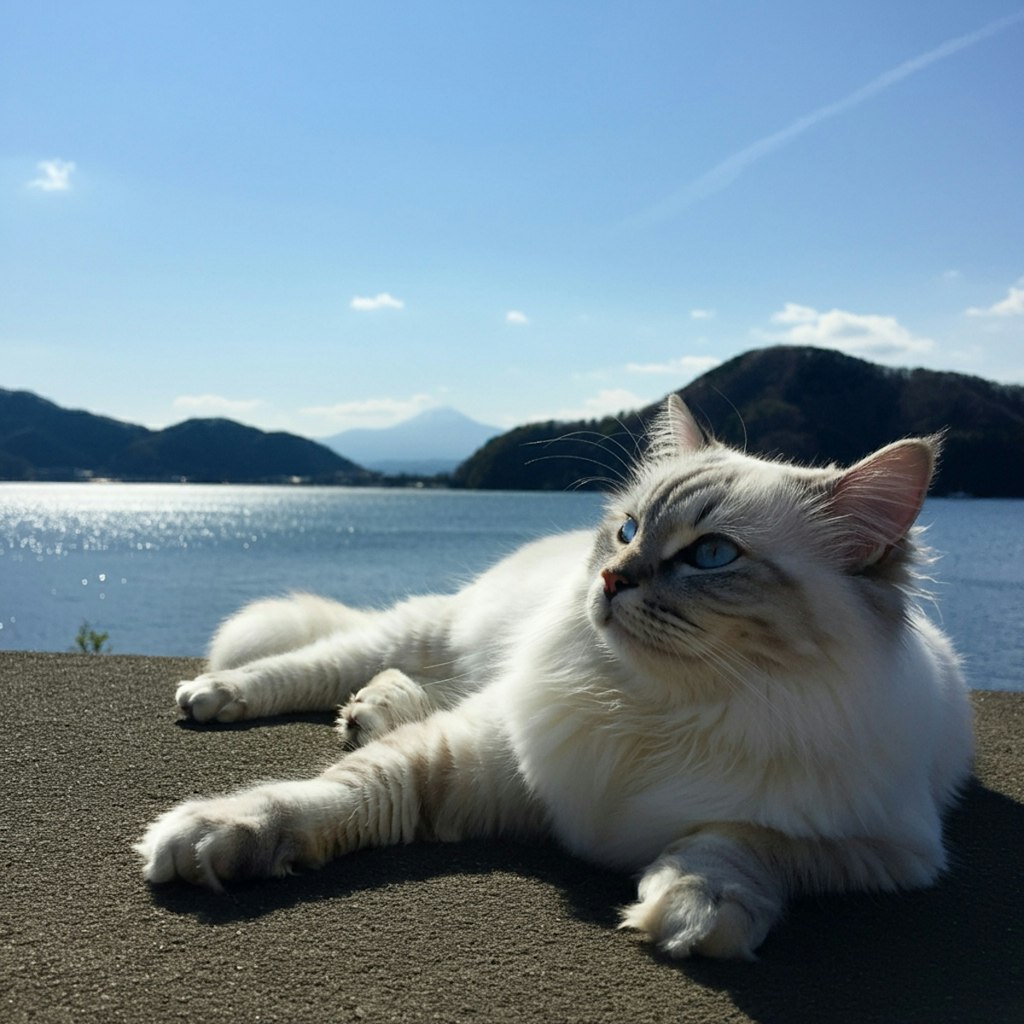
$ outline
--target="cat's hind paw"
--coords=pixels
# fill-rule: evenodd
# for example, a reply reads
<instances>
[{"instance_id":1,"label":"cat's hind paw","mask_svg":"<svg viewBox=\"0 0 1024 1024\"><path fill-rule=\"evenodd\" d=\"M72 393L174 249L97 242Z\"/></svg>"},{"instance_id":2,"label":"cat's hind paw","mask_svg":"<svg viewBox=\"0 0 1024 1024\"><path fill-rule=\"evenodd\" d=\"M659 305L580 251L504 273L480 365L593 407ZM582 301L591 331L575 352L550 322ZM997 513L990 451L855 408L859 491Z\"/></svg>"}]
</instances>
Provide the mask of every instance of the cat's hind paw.
<instances>
[{"instance_id":1,"label":"cat's hind paw","mask_svg":"<svg viewBox=\"0 0 1024 1024\"><path fill-rule=\"evenodd\" d=\"M198 722L216 721L224 723L233 722L247 717L246 701L241 697L240 673L235 670L223 670L202 675L193 680L183 681L178 686L175 697L177 705L186 717Z\"/></svg>"},{"instance_id":2,"label":"cat's hind paw","mask_svg":"<svg viewBox=\"0 0 1024 1024\"><path fill-rule=\"evenodd\" d=\"M423 688L397 669L390 669L378 674L364 687L355 693L346 704L340 707L335 727L346 747L351 748L363 745L405 723L422 719L430 713L432 706Z\"/></svg>"},{"instance_id":3,"label":"cat's hind paw","mask_svg":"<svg viewBox=\"0 0 1024 1024\"><path fill-rule=\"evenodd\" d=\"M685 958L695 954L716 958L755 960L755 952L778 916L780 909L775 902L759 895L740 883L717 883L701 876L659 872L645 878L640 890L640 899L623 911L619 927L640 930L664 953L674 958Z\"/></svg>"}]
</instances>

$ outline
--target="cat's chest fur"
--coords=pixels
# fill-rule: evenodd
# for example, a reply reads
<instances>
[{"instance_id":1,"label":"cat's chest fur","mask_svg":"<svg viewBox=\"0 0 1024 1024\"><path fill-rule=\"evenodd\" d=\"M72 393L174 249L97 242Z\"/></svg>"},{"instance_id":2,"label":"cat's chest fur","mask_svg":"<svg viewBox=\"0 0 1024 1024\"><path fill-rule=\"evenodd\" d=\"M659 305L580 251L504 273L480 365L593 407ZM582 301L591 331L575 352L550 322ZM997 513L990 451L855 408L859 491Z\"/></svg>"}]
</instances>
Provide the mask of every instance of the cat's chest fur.
<instances>
[{"instance_id":1,"label":"cat's chest fur","mask_svg":"<svg viewBox=\"0 0 1024 1024\"><path fill-rule=\"evenodd\" d=\"M916 801L926 780L876 753L885 743L863 734L864 744L852 747L824 725L828 700L806 713L817 720L814 728L792 716L783 728L760 706L734 698L659 705L630 690L628 677L609 672L590 679L550 671L543 686L520 675L504 692L506 724L523 777L548 809L556 836L574 852L618 868L635 869L692 827L711 821L749 821L793 835L825 835L869 831L882 823L911 837L933 830L933 821L898 821L905 801ZM894 793L891 779L903 778L904 793Z\"/></svg>"},{"instance_id":2,"label":"cat's chest fur","mask_svg":"<svg viewBox=\"0 0 1024 1024\"><path fill-rule=\"evenodd\" d=\"M582 577L570 586L576 600L565 600L564 592L535 610L510 648L493 698L527 784L547 807L555 834L575 852L616 867L634 868L650 859L688 827L709 820L755 820L782 791L788 825L793 826L791 781L795 784L806 768L783 763L777 732L743 720L743 711L727 698L701 702L673 701L654 683L612 656L600 641L579 597L587 583Z\"/></svg>"},{"instance_id":3,"label":"cat's chest fur","mask_svg":"<svg viewBox=\"0 0 1024 1024\"><path fill-rule=\"evenodd\" d=\"M680 832L680 825L709 800L699 766L687 767L687 740L696 734L673 736L667 743L663 733L650 733L636 717L626 724L627 712L604 693L579 690L569 694L519 694L508 719L520 768L529 786L548 807L555 833L572 850L615 866L631 868L649 858ZM721 805L723 792L715 802Z\"/></svg>"}]
</instances>

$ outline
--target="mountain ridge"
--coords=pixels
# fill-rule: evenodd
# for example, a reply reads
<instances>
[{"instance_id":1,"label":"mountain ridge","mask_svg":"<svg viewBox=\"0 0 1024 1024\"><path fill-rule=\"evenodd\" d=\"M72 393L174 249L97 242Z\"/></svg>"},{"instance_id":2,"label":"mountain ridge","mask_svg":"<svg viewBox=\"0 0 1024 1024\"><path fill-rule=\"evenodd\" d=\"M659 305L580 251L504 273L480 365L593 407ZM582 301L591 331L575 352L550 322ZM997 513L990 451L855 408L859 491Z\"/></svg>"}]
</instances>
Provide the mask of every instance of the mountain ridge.
<instances>
[{"instance_id":1,"label":"mountain ridge","mask_svg":"<svg viewBox=\"0 0 1024 1024\"><path fill-rule=\"evenodd\" d=\"M281 432L268 433L227 419L190 419L158 431L80 410L68 410L32 392L0 389L0 480L70 480L106 477L132 481L253 482L303 481L328 483L361 482L372 476L362 467L312 440Z\"/></svg>"},{"instance_id":2,"label":"mountain ridge","mask_svg":"<svg viewBox=\"0 0 1024 1024\"><path fill-rule=\"evenodd\" d=\"M942 432L946 441L932 493L1024 498L1024 387L946 371L889 368L831 350L790 345L750 350L718 366L677 391L711 435L750 452L809 464L849 463L899 437ZM409 483L410 471L399 466L374 471L316 441L281 432L268 433L225 419L192 419L158 431L84 411L65 409L31 392L0 389L0 480L69 480L107 477L131 481L188 480L198 482L301 482L335 484ZM414 476L438 476L431 484L473 489L555 490L614 486L625 470L625 463L643 451L645 429L663 403L597 420L533 422L491 437L451 472L421 466Z\"/></svg>"},{"instance_id":3,"label":"mountain ridge","mask_svg":"<svg viewBox=\"0 0 1024 1024\"><path fill-rule=\"evenodd\" d=\"M932 493L1008 497L1024 497L1024 388L951 372L885 367L832 350L797 346L776 346L747 351L711 370L677 391L710 434L723 441L754 453L810 465L830 463L849 464L889 442L907 436L944 433L944 448ZM646 428L663 403L655 403L638 410L596 420L528 424L493 439L456 469L452 485L476 489L596 489L613 485L621 470L616 462L643 449Z\"/></svg>"}]
</instances>

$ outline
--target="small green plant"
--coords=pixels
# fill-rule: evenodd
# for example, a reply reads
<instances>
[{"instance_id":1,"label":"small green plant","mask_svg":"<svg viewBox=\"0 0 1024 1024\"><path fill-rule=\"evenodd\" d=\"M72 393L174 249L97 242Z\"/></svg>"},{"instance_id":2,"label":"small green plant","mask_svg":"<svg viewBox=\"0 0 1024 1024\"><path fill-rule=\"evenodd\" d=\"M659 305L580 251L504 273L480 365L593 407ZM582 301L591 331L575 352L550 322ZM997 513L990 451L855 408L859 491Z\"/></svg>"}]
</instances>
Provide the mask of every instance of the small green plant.
<instances>
[{"instance_id":1,"label":"small green plant","mask_svg":"<svg viewBox=\"0 0 1024 1024\"><path fill-rule=\"evenodd\" d=\"M90 627L87 621L82 623L75 638L76 647L83 653L101 654L109 652L109 632L98 632Z\"/></svg>"}]
</instances>

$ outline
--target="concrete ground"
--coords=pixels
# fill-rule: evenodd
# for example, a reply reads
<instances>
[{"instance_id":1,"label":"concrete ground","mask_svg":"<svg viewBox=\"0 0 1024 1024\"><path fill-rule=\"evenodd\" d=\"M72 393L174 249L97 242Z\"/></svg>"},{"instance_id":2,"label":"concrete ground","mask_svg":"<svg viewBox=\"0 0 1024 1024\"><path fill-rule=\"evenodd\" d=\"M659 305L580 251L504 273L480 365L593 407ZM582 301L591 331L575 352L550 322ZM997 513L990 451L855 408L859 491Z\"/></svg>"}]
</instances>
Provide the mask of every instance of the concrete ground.
<instances>
[{"instance_id":1,"label":"concrete ground","mask_svg":"<svg viewBox=\"0 0 1024 1024\"><path fill-rule=\"evenodd\" d=\"M212 793L267 777L311 775L339 753L326 715L228 727L189 727L177 722L170 703L174 685L200 667L193 659L3 653L0 664L0 1019L7 1022L216 1021L621 1022L902 1022L1024 1022L1024 694L976 693L980 751L976 780L948 824L954 869L935 890L900 896L864 895L805 899L764 944L757 964L673 963L656 955L633 934L615 931L616 908L631 898L631 880L580 863L554 848L491 842L406 847L356 853L322 870L286 880L233 887L226 897L175 885L151 891L142 881L130 844L153 816L186 795Z\"/></svg>"}]
</instances>

